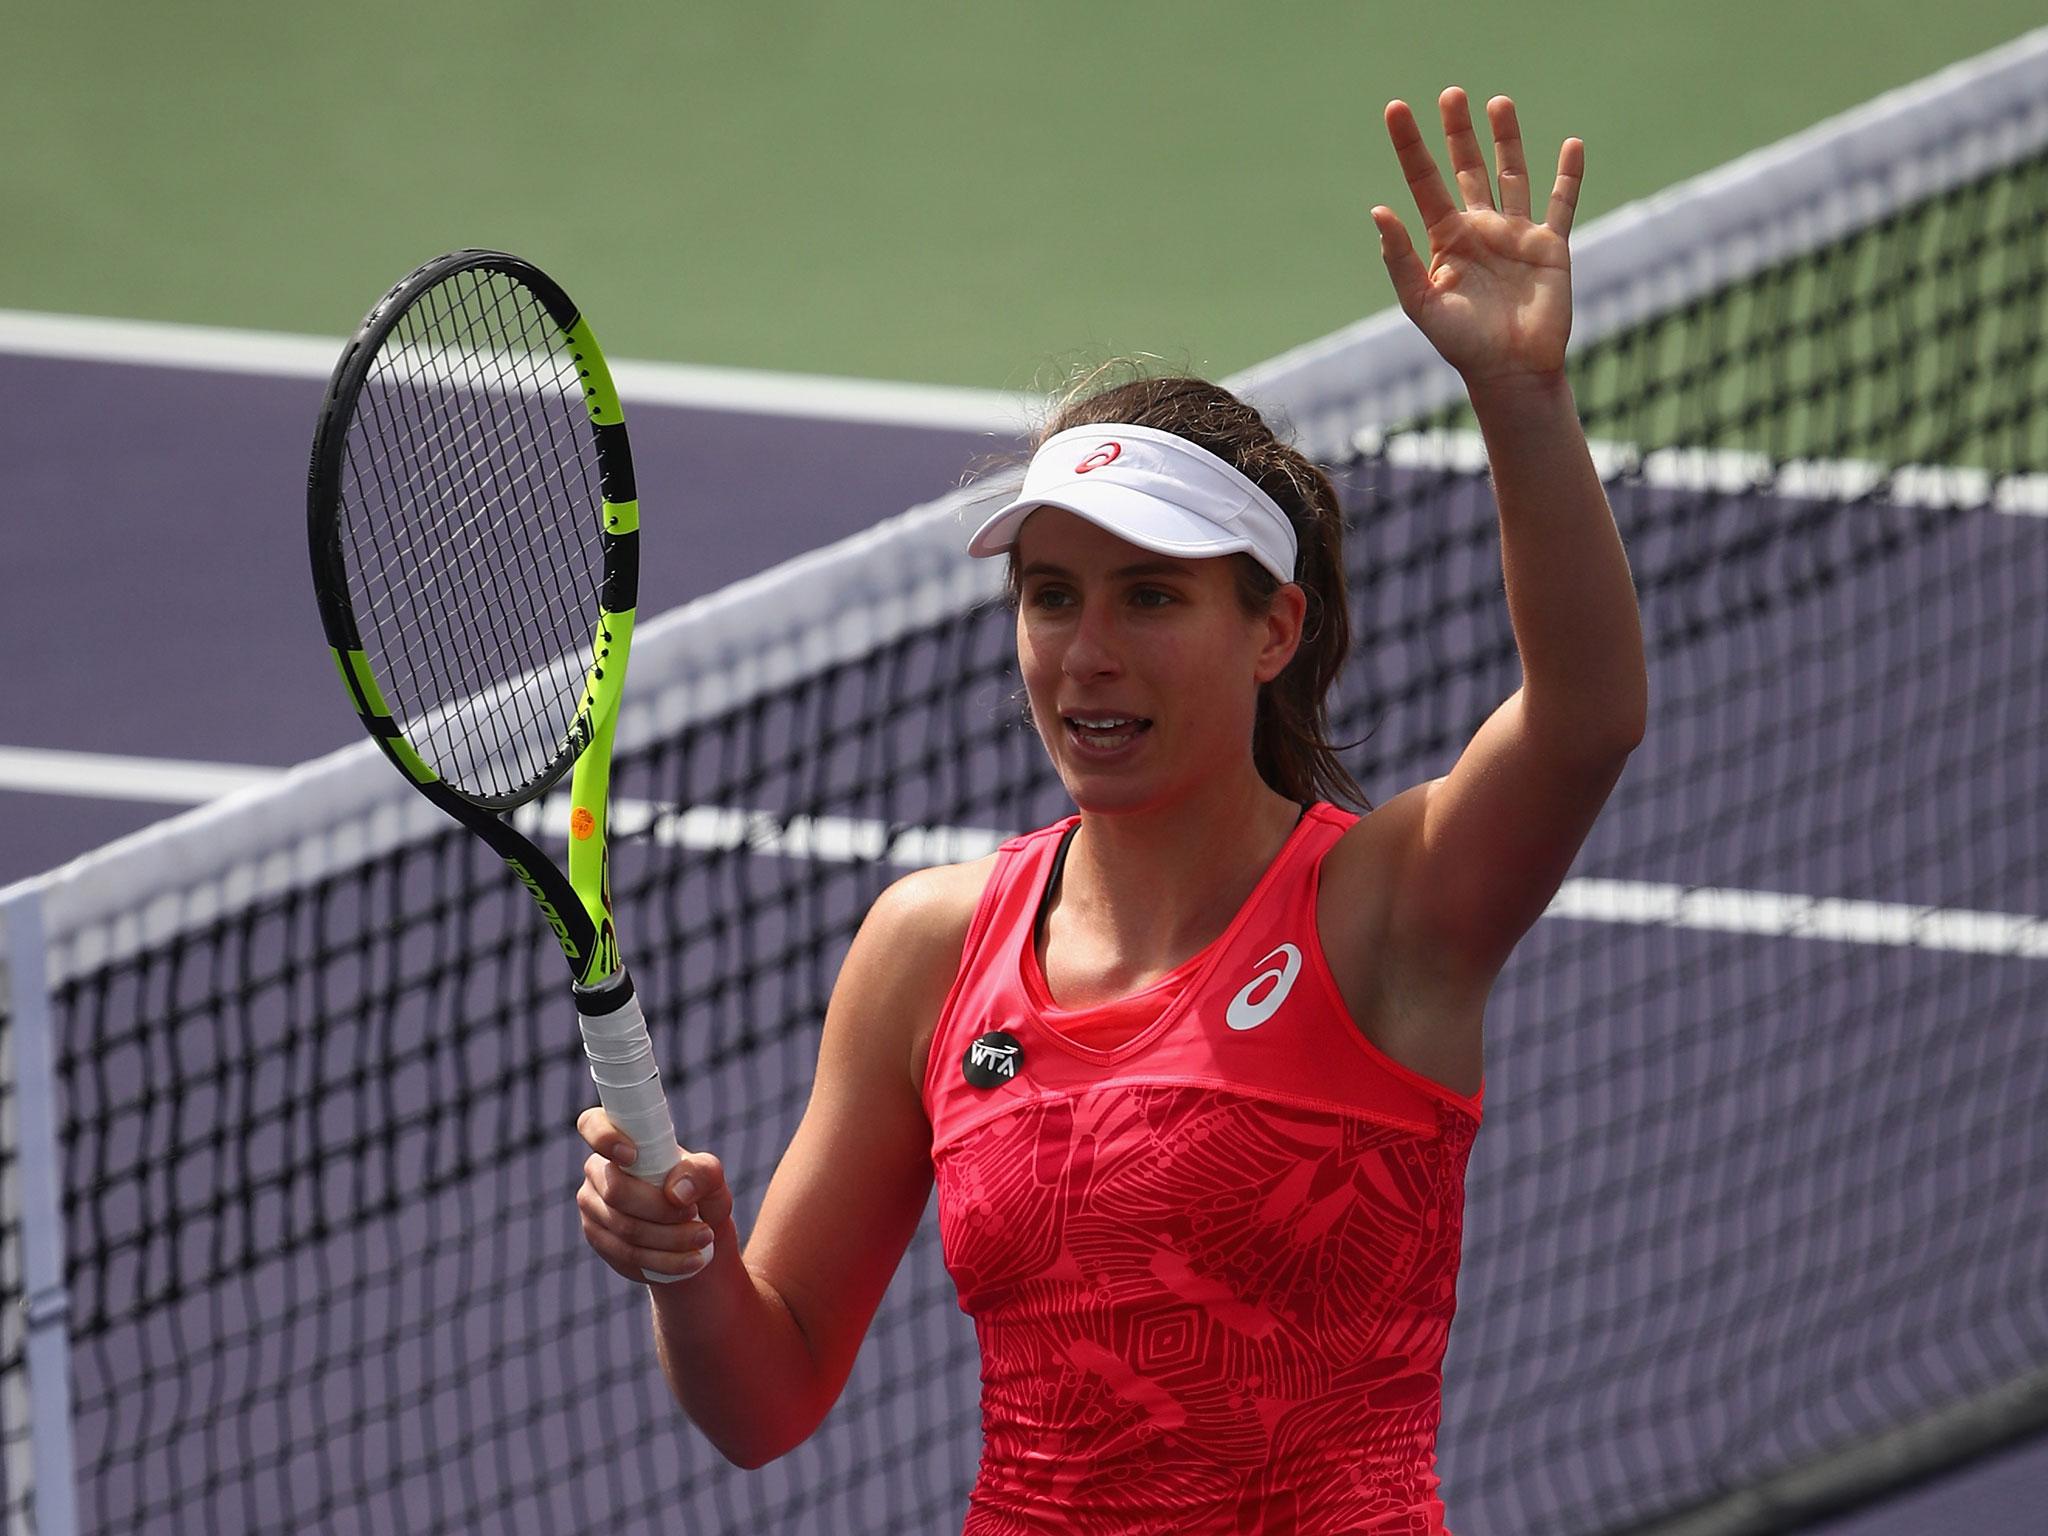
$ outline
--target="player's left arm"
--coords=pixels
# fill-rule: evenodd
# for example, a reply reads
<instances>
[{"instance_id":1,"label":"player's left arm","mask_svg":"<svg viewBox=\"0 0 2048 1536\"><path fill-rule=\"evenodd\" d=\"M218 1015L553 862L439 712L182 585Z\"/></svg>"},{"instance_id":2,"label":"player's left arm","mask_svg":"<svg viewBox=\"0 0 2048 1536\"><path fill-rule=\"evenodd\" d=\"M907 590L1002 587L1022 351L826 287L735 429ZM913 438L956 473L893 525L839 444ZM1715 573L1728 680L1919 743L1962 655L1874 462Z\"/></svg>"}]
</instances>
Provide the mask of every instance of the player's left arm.
<instances>
[{"instance_id":1,"label":"player's left arm","mask_svg":"<svg viewBox=\"0 0 2048 1536\"><path fill-rule=\"evenodd\" d=\"M1404 310L1463 377L1488 452L1499 515L1507 598L1524 682L1481 726L1447 775L1419 787L1396 824L1403 836L1387 924L1389 950L1489 980L1553 898L1647 725L1647 670L1637 601L1621 540L1589 452L1563 366L1571 314L1568 237L1585 159L1579 140L1565 140L1545 218L1532 219L1529 180L1513 103L1500 96L1488 103L1499 183L1498 204L1463 91L1452 88L1439 99L1445 136L1464 207L1457 208L1405 103L1390 103L1385 122L1431 244L1426 267L1391 209L1374 208L1383 257Z\"/></svg>"}]
</instances>

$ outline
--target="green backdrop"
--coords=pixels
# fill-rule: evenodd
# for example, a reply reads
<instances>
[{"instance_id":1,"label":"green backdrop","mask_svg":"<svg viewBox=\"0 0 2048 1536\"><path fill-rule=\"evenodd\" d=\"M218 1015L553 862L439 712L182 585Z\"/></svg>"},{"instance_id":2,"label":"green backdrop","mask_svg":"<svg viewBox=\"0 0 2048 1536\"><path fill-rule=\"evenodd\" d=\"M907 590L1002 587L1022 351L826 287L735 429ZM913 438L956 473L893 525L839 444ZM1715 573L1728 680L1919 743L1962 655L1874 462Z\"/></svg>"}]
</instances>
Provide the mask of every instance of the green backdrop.
<instances>
[{"instance_id":1,"label":"green backdrop","mask_svg":"<svg viewBox=\"0 0 2048 1536\"><path fill-rule=\"evenodd\" d=\"M4 29L9 85L0 95L0 307L341 334L400 272L438 250L474 243L512 248L557 270L619 356L1017 388L1040 386L1077 358L1137 349L1216 374L1253 362L1391 302L1365 210L1382 200L1414 220L1379 121L1385 100L1402 95L1427 114L1444 84L1516 95L1536 166L1570 133L1589 146L1581 221L2019 34L2041 17L2039 0L1648 3L1448 0L1425 7L1372 3L798 3L748 8L671 4L132 4L14 7Z\"/></svg>"}]
</instances>

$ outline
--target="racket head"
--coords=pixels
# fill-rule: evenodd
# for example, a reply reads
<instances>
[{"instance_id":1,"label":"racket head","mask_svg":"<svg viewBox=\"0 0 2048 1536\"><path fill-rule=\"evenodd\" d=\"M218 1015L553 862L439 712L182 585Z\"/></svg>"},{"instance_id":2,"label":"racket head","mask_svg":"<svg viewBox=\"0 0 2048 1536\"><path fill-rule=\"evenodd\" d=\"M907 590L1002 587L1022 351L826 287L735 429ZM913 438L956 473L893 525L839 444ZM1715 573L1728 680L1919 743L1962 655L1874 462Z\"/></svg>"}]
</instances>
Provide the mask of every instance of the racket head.
<instances>
[{"instance_id":1,"label":"racket head","mask_svg":"<svg viewBox=\"0 0 2048 1536\"><path fill-rule=\"evenodd\" d=\"M622 412L600 348L565 291L534 264L502 251L461 250L425 262L378 300L348 343L331 378L315 432L308 482L309 544L322 623L351 700L369 731L412 779L483 811L502 813L542 796L584 753L616 713L637 586L637 499Z\"/></svg>"}]
</instances>

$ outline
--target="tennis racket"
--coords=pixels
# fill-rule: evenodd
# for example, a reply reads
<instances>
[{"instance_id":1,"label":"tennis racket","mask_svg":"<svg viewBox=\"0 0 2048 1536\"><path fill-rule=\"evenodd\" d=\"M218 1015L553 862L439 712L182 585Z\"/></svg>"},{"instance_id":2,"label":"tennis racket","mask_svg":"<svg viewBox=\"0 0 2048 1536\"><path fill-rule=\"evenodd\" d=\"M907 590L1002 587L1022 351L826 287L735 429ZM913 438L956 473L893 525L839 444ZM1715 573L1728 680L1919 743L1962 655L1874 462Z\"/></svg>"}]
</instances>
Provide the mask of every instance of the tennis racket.
<instances>
[{"instance_id":1,"label":"tennis racket","mask_svg":"<svg viewBox=\"0 0 2048 1536\"><path fill-rule=\"evenodd\" d=\"M493 848L532 896L567 960L589 1066L608 1117L637 1147L632 1174L657 1186L681 1158L640 1003L621 960L611 911L607 835L611 749L636 613L639 512L630 450L618 396L592 331L561 287L530 263L498 251L462 250L432 260L402 279L369 312L335 366L315 431L307 491L312 572L325 634L351 703L370 734L414 788ZM513 825L512 812L541 800L567 773L566 870ZM642 1271L653 1282L684 1278Z\"/></svg>"}]
</instances>

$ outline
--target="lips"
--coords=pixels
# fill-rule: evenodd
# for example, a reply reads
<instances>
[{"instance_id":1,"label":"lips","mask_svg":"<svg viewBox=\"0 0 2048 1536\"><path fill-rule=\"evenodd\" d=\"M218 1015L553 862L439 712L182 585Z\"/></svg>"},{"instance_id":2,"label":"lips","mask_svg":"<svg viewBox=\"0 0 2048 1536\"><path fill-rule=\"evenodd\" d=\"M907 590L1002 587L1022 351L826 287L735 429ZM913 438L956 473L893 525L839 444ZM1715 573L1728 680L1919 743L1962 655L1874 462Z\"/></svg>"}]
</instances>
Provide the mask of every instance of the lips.
<instances>
[{"instance_id":1,"label":"lips","mask_svg":"<svg viewBox=\"0 0 2048 1536\"><path fill-rule=\"evenodd\" d=\"M1069 741L1092 754L1116 753L1125 749L1152 726L1149 718L1109 711L1065 712L1061 716Z\"/></svg>"}]
</instances>

